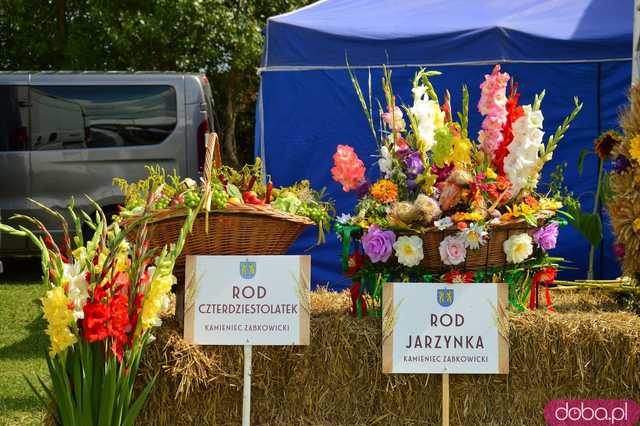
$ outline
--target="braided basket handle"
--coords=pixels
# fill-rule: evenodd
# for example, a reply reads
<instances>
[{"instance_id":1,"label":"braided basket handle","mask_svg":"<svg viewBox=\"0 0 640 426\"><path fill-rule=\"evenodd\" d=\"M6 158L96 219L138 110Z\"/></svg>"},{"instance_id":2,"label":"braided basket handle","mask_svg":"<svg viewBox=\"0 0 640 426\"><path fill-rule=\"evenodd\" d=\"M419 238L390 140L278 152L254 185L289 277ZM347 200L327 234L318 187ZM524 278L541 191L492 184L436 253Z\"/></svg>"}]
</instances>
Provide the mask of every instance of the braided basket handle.
<instances>
[{"instance_id":1,"label":"braided basket handle","mask_svg":"<svg viewBox=\"0 0 640 426\"><path fill-rule=\"evenodd\" d=\"M206 134L206 150L204 168L204 195L203 193L204 208L207 213L207 218L210 210L212 193L211 192L211 184L213 165L217 169L222 167L222 163L219 139L216 132ZM206 231L208 231L208 219L206 222Z\"/></svg>"}]
</instances>

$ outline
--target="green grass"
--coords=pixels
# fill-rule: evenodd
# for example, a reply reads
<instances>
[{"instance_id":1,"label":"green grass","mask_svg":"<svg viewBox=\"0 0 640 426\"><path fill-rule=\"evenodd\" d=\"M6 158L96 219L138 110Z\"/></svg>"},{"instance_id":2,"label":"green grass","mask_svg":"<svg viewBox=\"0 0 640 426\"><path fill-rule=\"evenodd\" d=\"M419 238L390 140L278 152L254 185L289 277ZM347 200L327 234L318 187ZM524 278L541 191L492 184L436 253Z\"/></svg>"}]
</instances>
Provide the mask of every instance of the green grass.
<instances>
[{"instance_id":1,"label":"green grass","mask_svg":"<svg viewBox=\"0 0 640 426\"><path fill-rule=\"evenodd\" d=\"M39 278L39 263L35 261L13 261L5 264L5 274L0 274L0 425L42 425L44 410L25 381L24 374L32 380L38 375L47 380L48 374L44 354L48 345L47 337L44 333L45 323L41 317L40 300L45 290Z\"/></svg>"}]
</instances>

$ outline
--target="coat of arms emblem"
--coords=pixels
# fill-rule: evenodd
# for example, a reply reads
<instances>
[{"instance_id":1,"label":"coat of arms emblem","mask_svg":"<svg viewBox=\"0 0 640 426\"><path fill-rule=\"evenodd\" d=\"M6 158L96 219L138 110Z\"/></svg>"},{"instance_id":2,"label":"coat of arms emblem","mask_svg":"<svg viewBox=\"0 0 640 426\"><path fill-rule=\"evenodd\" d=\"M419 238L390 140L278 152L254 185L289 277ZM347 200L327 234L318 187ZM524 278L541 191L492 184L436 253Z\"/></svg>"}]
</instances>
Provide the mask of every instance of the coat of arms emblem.
<instances>
[{"instance_id":1,"label":"coat of arms emblem","mask_svg":"<svg viewBox=\"0 0 640 426\"><path fill-rule=\"evenodd\" d=\"M244 279L253 279L256 273L256 262L254 261L249 261L248 260L240 262L240 276Z\"/></svg>"},{"instance_id":2,"label":"coat of arms emblem","mask_svg":"<svg viewBox=\"0 0 640 426\"><path fill-rule=\"evenodd\" d=\"M451 288L445 288L441 289L437 289L437 301L440 306L447 307L451 306L454 300L454 290Z\"/></svg>"}]
</instances>

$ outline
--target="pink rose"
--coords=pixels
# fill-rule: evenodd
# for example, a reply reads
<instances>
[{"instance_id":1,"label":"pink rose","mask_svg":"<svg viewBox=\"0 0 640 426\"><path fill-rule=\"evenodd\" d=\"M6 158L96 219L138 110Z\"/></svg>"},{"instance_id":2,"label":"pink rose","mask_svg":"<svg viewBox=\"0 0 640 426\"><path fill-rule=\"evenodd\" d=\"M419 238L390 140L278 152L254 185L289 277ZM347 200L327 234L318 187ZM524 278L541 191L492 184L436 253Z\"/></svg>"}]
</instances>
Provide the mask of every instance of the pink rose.
<instances>
[{"instance_id":1,"label":"pink rose","mask_svg":"<svg viewBox=\"0 0 640 426\"><path fill-rule=\"evenodd\" d=\"M465 239L455 236L448 236L442 240L439 246L439 251L442 262L447 265L457 265L464 262L466 257Z\"/></svg>"}]
</instances>

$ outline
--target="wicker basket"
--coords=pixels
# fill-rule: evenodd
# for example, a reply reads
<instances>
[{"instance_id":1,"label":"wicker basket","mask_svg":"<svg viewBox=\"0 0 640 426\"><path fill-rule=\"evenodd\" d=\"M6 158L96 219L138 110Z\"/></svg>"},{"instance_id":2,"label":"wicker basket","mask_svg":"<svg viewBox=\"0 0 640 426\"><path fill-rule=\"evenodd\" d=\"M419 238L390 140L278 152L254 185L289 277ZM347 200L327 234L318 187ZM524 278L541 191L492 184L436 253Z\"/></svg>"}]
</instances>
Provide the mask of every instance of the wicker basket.
<instances>
[{"instance_id":1,"label":"wicker basket","mask_svg":"<svg viewBox=\"0 0 640 426\"><path fill-rule=\"evenodd\" d=\"M458 269L467 270L484 270L488 268L501 267L507 265L506 255L504 254L503 244L507 239L513 235L524 233L532 234L536 229L523 220L519 220L492 226L489 229L489 239L487 243L476 250L468 249L464 263L454 266ZM430 271L437 272L444 272L450 270L453 266L442 263L439 251L439 246L441 241L448 236L455 235L460 232L453 228L441 231L435 228L423 232L420 236L423 241L423 247L424 257L421 263L422 266Z\"/></svg>"},{"instance_id":2,"label":"wicker basket","mask_svg":"<svg viewBox=\"0 0 640 426\"><path fill-rule=\"evenodd\" d=\"M314 224L309 218L284 213L269 207L244 205L229 207L224 210L208 212L208 233L206 227L207 215L203 212L195 219L191 234L187 238L182 254L176 261L174 273L180 283L184 283L185 256L190 255L276 255L285 254L291 245L298 237L305 227ZM184 220L182 215L150 223L148 233L151 247L162 247L177 240Z\"/></svg>"},{"instance_id":3,"label":"wicker basket","mask_svg":"<svg viewBox=\"0 0 640 426\"><path fill-rule=\"evenodd\" d=\"M291 245L306 227L315 223L308 218L283 212L269 206L251 205L245 204L229 206L222 210L203 211L199 213L194 222L191 233L187 237L182 253L175 262L174 273L178 282L176 288L176 316L182 324L184 312L184 289L185 263L187 255L281 255L286 253ZM148 224L150 247L161 248L178 240L187 210L181 211L171 211L159 212ZM214 163L218 167L222 166L217 135L209 134L208 140L205 167L205 186L210 189L206 183L211 179L210 172ZM209 196L205 192L204 199Z\"/></svg>"}]
</instances>

